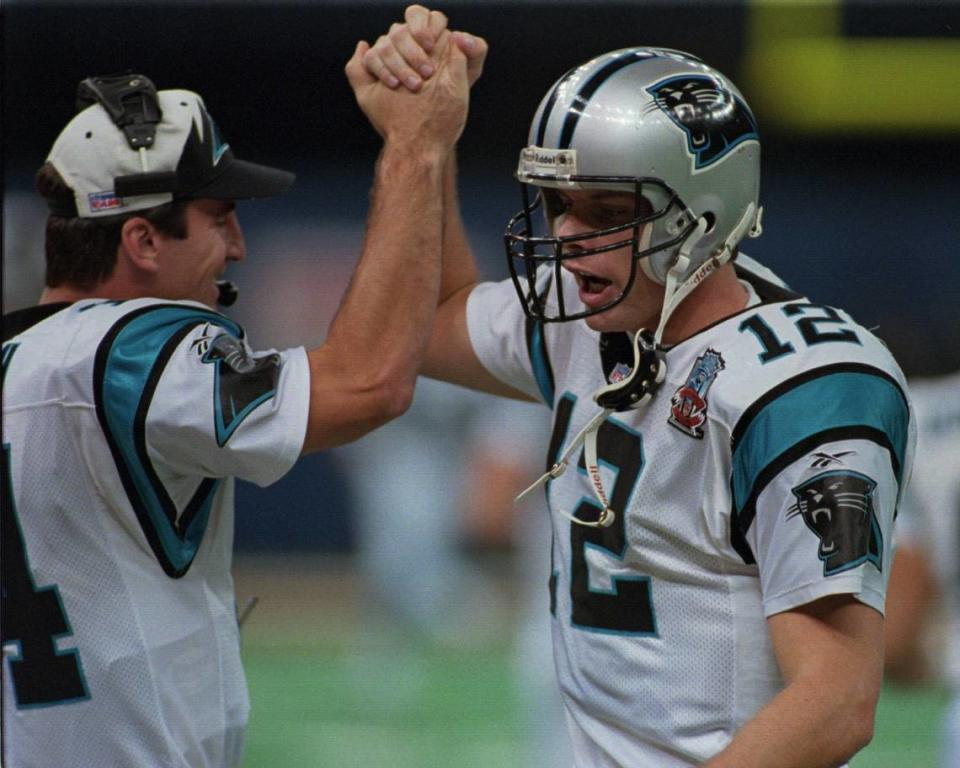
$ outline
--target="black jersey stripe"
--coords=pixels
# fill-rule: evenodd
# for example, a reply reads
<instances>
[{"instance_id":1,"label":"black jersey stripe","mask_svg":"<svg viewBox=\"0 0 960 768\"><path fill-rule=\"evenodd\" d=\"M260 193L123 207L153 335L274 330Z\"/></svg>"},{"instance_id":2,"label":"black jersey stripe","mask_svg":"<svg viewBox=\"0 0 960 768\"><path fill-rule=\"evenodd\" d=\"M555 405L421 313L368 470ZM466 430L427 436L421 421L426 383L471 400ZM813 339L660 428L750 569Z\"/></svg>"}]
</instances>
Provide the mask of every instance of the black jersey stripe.
<instances>
[{"instance_id":1,"label":"black jersey stripe","mask_svg":"<svg viewBox=\"0 0 960 768\"><path fill-rule=\"evenodd\" d=\"M178 521L176 515L176 507L156 471L148 453L146 437L146 424L147 416L154 394L167 363L183 340L201 321L196 321L175 332L162 348L151 370L138 407L133 425L137 455L158 497L162 502L166 520L181 542L186 543L188 538L194 539L197 549L205 527L213 497L220 484L219 480L207 477L201 479L195 492L186 505ZM166 548L160 547L164 554L164 569L170 575L173 570L179 577L186 573L196 553L196 549L186 558L182 549L176 563L166 552ZM194 521L201 517L199 535Z\"/></svg>"},{"instance_id":2,"label":"black jersey stripe","mask_svg":"<svg viewBox=\"0 0 960 768\"><path fill-rule=\"evenodd\" d=\"M569 392L565 392L558 401L554 414L553 426L548 448L546 460L546 471L548 471L558 462L567 439L574 408L577 401L576 396ZM556 616L557 604L557 591L559 575L556 565L556 535L552 530L550 541L550 575L548 579L549 599L549 608L551 616ZM548 491L550 481L548 481L546 490Z\"/></svg>"},{"instance_id":3,"label":"black jersey stripe","mask_svg":"<svg viewBox=\"0 0 960 768\"><path fill-rule=\"evenodd\" d=\"M2 374L0 374L0 383L5 382L5 377L10 363L20 344L19 342L13 342L11 343L5 343L2 348Z\"/></svg>"},{"instance_id":4,"label":"black jersey stripe","mask_svg":"<svg viewBox=\"0 0 960 768\"><path fill-rule=\"evenodd\" d=\"M910 417L908 404L898 382L868 366L823 366L812 372L820 375L801 375L789 380L790 388L775 388L778 397L761 397L762 407L743 417L734 432L731 446L734 504L741 509L767 466L798 444L809 440L811 435L849 428L867 428L883 434L885 442L892 448L891 465L899 483L908 443Z\"/></svg>"}]
</instances>

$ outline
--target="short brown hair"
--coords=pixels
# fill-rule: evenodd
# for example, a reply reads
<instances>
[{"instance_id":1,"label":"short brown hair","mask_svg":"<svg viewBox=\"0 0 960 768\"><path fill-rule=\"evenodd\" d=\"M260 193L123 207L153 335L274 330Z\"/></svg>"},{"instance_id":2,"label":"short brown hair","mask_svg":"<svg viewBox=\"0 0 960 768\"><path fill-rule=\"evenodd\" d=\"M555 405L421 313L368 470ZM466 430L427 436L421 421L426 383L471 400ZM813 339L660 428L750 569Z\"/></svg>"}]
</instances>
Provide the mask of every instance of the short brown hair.
<instances>
[{"instance_id":1,"label":"short brown hair","mask_svg":"<svg viewBox=\"0 0 960 768\"><path fill-rule=\"evenodd\" d=\"M130 214L94 218L66 217L50 214L47 219L45 242L46 270L45 285L53 289L66 283L88 291L98 283L110 277L116 265L117 252L120 244L122 227L127 220L135 216L144 218L164 234L179 239L185 238L187 234L185 211L188 201L180 200ZM45 163L36 174L36 190L46 199L60 199L73 193L51 163Z\"/></svg>"}]
</instances>

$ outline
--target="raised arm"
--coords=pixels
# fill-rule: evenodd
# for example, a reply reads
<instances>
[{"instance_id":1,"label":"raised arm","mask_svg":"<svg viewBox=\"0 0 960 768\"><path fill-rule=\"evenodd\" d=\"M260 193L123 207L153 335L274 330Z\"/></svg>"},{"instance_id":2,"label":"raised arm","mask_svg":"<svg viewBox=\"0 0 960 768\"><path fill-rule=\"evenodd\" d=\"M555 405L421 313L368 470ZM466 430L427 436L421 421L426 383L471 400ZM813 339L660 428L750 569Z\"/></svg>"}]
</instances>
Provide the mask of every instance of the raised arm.
<instances>
[{"instance_id":1,"label":"raised arm","mask_svg":"<svg viewBox=\"0 0 960 768\"><path fill-rule=\"evenodd\" d=\"M490 393L528 401L527 396L508 386L491 375L477 358L469 338L466 315L467 299L478 281L478 270L466 236L458 200L456 151L451 150L443 169L443 218L442 239L443 263L436 318L422 370L424 375ZM365 52L363 60L367 72L392 88L419 91L433 76L430 55L447 28L447 18L441 13L416 4L406 8L404 24L395 24ZM465 55L467 62L467 78L471 87L481 76L488 49L484 38L459 31L450 33L450 39Z\"/></svg>"},{"instance_id":2,"label":"raised arm","mask_svg":"<svg viewBox=\"0 0 960 768\"><path fill-rule=\"evenodd\" d=\"M404 412L411 402L415 381L424 357L439 294L442 238L444 164L461 132L466 117L468 94L466 59L457 46L439 42L430 57L436 72L419 94L389 89L368 74L361 63L368 46L361 40L345 70L361 109L385 141L376 167L364 248L324 344L308 353L311 373L310 409L304 453L351 441Z\"/></svg>"}]
</instances>

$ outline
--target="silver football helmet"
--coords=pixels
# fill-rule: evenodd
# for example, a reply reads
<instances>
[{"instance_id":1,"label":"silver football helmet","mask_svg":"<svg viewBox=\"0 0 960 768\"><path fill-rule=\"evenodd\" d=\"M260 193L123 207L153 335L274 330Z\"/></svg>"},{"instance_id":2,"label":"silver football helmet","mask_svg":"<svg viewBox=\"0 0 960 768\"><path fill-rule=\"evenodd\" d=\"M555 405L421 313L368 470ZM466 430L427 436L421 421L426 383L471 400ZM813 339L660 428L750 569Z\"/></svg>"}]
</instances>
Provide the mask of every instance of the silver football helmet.
<instances>
[{"instance_id":1,"label":"silver football helmet","mask_svg":"<svg viewBox=\"0 0 960 768\"><path fill-rule=\"evenodd\" d=\"M666 284L678 303L695 285L694 275L704 276L731 257L743 236L760 234L759 182L760 144L755 119L742 95L729 79L690 54L662 48L629 48L604 54L564 74L542 99L531 126L527 146L521 153L517 173L523 193L523 209L511 219L504 234L508 260L517 293L528 315L545 322L574 320L609 309L622 301L633 285L638 264L651 279ZM563 260L625 246L631 245L634 258L628 284L620 295L597 309L568 312L560 274ZM555 237L549 193L544 196L542 188L567 189L600 188L635 192L637 201L634 218L626 224L573 236ZM569 243L622 231L623 240L594 250L567 249ZM543 220L534 211L542 206Z\"/></svg>"}]
</instances>

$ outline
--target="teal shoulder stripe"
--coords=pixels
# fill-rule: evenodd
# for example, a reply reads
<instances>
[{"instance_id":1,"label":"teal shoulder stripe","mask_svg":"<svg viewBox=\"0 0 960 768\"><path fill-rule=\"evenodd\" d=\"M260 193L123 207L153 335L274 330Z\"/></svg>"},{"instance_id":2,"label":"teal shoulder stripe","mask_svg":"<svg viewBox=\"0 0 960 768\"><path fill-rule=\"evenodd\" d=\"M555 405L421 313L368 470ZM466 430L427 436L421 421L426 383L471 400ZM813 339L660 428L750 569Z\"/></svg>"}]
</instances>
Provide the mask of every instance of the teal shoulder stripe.
<instances>
[{"instance_id":1,"label":"teal shoulder stripe","mask_svg":"<svg viewBox=\"0 0 960 768\"><path fill-rule=\"evenodd\" d=\"M545 404L552 409L555 395L555 385L553 373L546 346L546 342L543 331L543 323L528 317L526 329L526 334L528 353L535 379Z\"/></svg>"},{"instance_id":2,"label":"teal shoulder stripe","mask_svg":"<svg viewBox=\"0 0 960 768\"><path fill-rule=\"evenodd\" d=\"M880 434L893 453L894 471L900 481L908 439L909 409L904 395L898 384L878 370L872 373L867 367L856 370L828 368L811 378L806 376L752 413L752 418L744 428L738 425L733 453L732 482L736 510L742 510L764 470L795 446L816 435L828 433L840 440L846 431L852 435Z\"/></svg>"},{"instance_id":3,"label":"teal shoulder stripe","mask_svg":"<svg viewBox=\"0 0 960 768\"><path fill-rule=\"evenodd\" d=\"M180 576L185 573L197 551L204 532L218 483L202 481L198 491L178 519L176 507L155 471L146 448L145 428L146 416L160 377L170 357L185 335L195 326L206 322L218 326L237 336L242 336L242 329L236 323L214 312L180 305L152 305L123 317L105 337L98 350L94 378L97 412L129 498L154 552L169 575Z\"/></svg>"}]
</instances>

